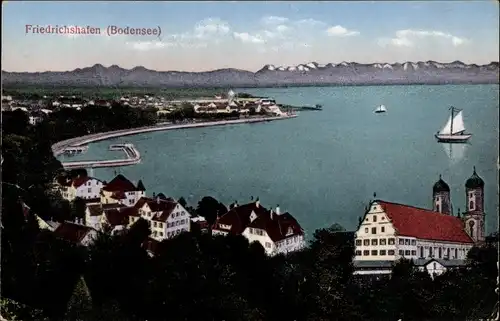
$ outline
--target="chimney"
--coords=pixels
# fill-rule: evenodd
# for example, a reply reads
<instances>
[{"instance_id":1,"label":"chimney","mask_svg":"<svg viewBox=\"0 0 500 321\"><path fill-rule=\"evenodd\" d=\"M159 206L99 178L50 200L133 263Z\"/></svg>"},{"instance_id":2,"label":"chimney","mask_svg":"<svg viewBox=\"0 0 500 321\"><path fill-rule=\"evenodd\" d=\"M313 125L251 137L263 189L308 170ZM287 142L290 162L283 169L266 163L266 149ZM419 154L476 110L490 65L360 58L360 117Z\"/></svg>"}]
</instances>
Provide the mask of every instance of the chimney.
<instances>
[{"instance_id":1,"label":"chimney","mask_svg":"<svg viewBox=\"0 0 500 321\"><path fill-rule=\"evenodd\" d=\"M270 211L270 219L273 220L273 213L274 215L272 208Z\"/></svg>"},{"instance_id":2,"label":"chimney","mask_svg":"<svg viewBox=\"0 0 500 321\"><path fill-rule=\"evenodd\" d=\"M152 195L154 199L156 197L156 193L154 191Z\"/></svg>"},{"instance_id":3,"label":"chimney","mask_svg":"<svg viewBox=\"0 0 500 321\"><path fill-rule=\"evenodd\" d=\"M256 207L258 208L260 204L260 201L258 197L257 196L255 203Z\"/></svg>"},{"instance_id":4,"label":"chimney","mask_svg":"<svg viewBox=\"0 0 500 321\"><path fill-rule=\"evenodd\" d=\"M157 204L160 204L160 197L156 197Z\"/></svg>"},{"instance_id":5,"label":"chimney","mask_svg":"<svg viewBox=\"0 0 500 321\"><path fill-rule=\"evenodd\" d=\"M275 211L277 215L280 215L280 209L279 204L277 204L276 209Z\"/></svg>"}]
</instances>

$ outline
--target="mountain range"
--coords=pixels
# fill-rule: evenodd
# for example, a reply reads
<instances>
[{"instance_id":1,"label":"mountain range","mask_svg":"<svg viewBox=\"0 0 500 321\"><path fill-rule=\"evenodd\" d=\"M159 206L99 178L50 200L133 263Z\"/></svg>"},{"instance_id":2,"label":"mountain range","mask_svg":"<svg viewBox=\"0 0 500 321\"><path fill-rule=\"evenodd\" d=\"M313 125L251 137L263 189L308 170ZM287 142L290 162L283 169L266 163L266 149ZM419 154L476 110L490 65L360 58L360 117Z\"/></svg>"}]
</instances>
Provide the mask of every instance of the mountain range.
<instances>
[{"instance_id":1,"label":"mountain range","mask_svg":"<svg viewBox=\"0 0 500 321\"><path fill-rule=\"evenodd\" d=\"M26 85L49 86L93 87L97 86L114 87L254 87L287 86L340 85L374 85L397 84L495 84L499 83L499 62L492 62L486 65L466 64L460 61L455 61L451 63L441 63L433 61L420 62L362 64L354 62L349 62L322 64L311 62L294 66L284 66L266 65L256 73L232 68L201 72L163 71L149 70L142 66L131 69L125 69L115 65L108 67L98 64L91 67L62 72L51 71L45 72L10 72L2 71L2 82L4 86L14 85L19 86Z\"/></svg>"}]
</instances>

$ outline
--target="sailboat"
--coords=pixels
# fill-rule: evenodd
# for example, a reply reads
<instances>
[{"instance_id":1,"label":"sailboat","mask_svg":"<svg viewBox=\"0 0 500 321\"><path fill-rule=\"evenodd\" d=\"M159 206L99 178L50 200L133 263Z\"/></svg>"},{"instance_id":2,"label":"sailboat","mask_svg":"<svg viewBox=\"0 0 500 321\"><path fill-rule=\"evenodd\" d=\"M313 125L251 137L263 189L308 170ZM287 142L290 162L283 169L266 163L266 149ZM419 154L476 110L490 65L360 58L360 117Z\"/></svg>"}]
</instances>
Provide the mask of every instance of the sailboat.
<instances>
[{"instance_id":1,"label":"sailboat","mask_svg":"<svg viewBox=\"0 0 500 321\"><path fill-rule=\"evenodd\" d=\"M462 114L462 110L456 108L452 106L450 107L451 113L449 119L445 125L435 136L438 142L457 143L464 143L468 141L472 135L465 133L465 127Z\"/></svg>"},{"instance_id":2,"label":"sailboat","mask_svg":"<svg viewBox=\"0 0 500 321\"><path fill-rule=\"evenodd\" d=\"M385 106L383 105L378 106L377 109L373 112L378 113L385 113L387 110Z\"/></svg>"}]
</instances>

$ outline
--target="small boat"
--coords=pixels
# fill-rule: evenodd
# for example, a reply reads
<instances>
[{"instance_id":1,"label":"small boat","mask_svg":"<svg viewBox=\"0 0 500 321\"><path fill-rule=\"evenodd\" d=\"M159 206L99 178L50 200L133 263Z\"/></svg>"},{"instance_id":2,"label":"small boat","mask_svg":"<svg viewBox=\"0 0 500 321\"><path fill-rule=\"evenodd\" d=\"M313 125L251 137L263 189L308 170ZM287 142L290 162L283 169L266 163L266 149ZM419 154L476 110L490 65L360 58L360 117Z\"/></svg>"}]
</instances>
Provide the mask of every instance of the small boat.
<instances>
[{"instance_id":1,"label":"small boat","mask_svg":"<svg viewBox=\"0 0 500 321\"><path fill-rule=\"evenodd\" d=\"M385 113L387 110L385 106L383 105L378 106L377 109L373 112L378 113Z\"/></svg>"},{"instance_id":2,"label":"small boat","mask_svg":"<svg viewBox=\"0 0 500 321\"><path fill-rule=\"evenodd\" d=\"M447 122L441 130L435 136L438 142L455 143L465 143L469 140L472 135L465 132L465 127L463 119L462 110L459 109L452 106L450 107L451 113L449 118Z\"/></svg>"}]
</instances>

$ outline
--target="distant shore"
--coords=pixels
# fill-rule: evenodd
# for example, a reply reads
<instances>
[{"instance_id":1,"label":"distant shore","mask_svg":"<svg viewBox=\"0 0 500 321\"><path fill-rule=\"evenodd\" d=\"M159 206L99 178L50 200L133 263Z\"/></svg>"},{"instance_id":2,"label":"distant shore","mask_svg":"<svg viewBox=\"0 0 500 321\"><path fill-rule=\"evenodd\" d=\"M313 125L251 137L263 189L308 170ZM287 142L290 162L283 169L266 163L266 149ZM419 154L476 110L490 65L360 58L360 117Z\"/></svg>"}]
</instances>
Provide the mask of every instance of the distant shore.
<instances>
[{"instance_id":1,"label":"distant shore","mask_svg":"<svg viewBox=\"0 0 500 321\"><path fill-rule=\"evenodd\" d=\"M170 123L138 128L127 129L87 135L58 142L52 145L52 151L56 157L62 154L65 148L72 146L80 146L95 142L109 139L119 137L139 134L144 133L177 129L194 128L220 126L238 124L263 122L288 119L298 117L295 115L287 115L283 116L273 116L248 118L232 120L212 121L182 124L174 124Z\"/></svg>"}]
</instances>

